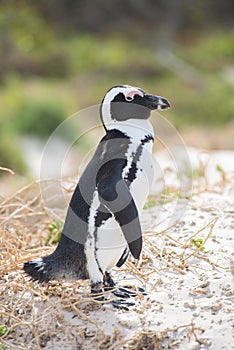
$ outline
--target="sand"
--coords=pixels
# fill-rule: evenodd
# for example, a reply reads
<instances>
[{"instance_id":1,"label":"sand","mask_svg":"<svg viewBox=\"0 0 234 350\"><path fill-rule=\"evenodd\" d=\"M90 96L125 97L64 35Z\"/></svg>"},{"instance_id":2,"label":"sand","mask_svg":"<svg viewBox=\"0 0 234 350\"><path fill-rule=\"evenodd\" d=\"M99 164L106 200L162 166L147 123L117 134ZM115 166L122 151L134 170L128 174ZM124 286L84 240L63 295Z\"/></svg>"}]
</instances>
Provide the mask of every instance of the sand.
<instances>
[{"instance_id":1,"label":"sand","mask_svg":"<svg viewBox=\"0 0 234 350\"><path fill-rule=\"evenodd\" d=\"M46 246L44 237L48 234L47 228L52 219L45 213L37 183L8 199L2 201L1 209L0 292L0 322L5 328L0 328L0 341L3 349L156 349L192 349L227 350L234 349L234 156L234 152L229 151L207 152L195 149L187 149L194 175L187 173L187 194L181 192L181 185L185 180L178 177L177 171L163 150L155 156L164 176L157 178L145 209L142 214L142 223L144 231L144 247L141 261L138 265L130 258L120 270L116 268L112 275L119 285L129 285L143 287L148 295L140 294L133 299L135 306L129 307L129 311L115 309L111 304L95 302L90 298L88 281L73 281L53 282L41 285L30 281L21 270L22 262L32 257L38 257L53 250L54 246ZM108 293L109 298L114 296Z\"/></svg>"}]
</instances>

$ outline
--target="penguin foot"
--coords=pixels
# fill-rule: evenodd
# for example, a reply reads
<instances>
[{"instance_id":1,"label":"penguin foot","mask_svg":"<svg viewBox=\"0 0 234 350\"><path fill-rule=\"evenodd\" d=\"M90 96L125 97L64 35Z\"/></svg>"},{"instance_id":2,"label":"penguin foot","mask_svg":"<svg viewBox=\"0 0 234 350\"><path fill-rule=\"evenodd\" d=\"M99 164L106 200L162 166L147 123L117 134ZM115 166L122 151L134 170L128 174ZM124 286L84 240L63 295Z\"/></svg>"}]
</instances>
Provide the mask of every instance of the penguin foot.
<instances>
[{"instance_id":1,"label":"penguin foot","mask_svg":"<svg viewBox=\"0 0 234 350\"><path fill-rule=\"evenodd\" d=\"M123 286L124 289L128 289L128 290L130 289L133 293L134 291L137 295L141 294L144 295L148 295L148 294L145 290L144 288L140 287L136 287L136 288L133 292L132 288L133 290L133 286Z\"/></svg>"},{"instance_id":2,"label":"penguin foot","mask_svg":"<svg viewBox=\"0 0 234 350\"><path fill-rule=\"evenodd\" d=\"M104 278L103 281L104 290L106 291L110 291L114 289L116 285L109 272L105 272Z\"/></svg>"},{"instance_id":3,"label":"penguin foot","mask_svg":"<svg viewBox=\"0 0 234 350\"><path fill-rule=\"evenodd\" d=\"M136 305L135 304L134 302L128 302L124 299L120 299L118 300L113 301L112 300L111 305L118 309L125 310L125 311L129 311L129 307L132 306Z\"/></svg>"},{"instance_id":4,"label":"penguin foot","mask_svg":"<svg viewBox=\"0 0 234 350\"><path fill-rule=\"evenodd\" d=\"M134 292L128 290L124 288L119 287L118 289L117 287L117 289L113 291L113 294L118 297L127 299L128 298L135 297L137 294Z\"/></svg>"},{"instance_id":5,"label":"penguin foot","mask_svg":"<svg viewBox=\"0 0 234 350\"><path fill-rule=\"evenodd\" d=\"M101 294L103 294L102 283L96 283L91 285L91 295L94 299L95 300L100 301L104 301L107 299Z\"/></svg>"},{"instance_id":6,"label":"penguin foot","mask_svg":"<svg viewBox=\"0 0 234 350\"><path fill-rule=\"evenodd\" d=\"M91 285L91 294L94 299L94 300L101 301L105 301L109 300L103 295L103 288L105 292L106 291L110 291L111 292L120 299L111 301L107 304L110 304L115 307L115 308L124 310L129 311L129 307L136 305L133 301L127 300L140 294L143 295L147 295L147 294L144 289L140 287L136 287L135 291L133 286L128 286L120 287L116 288L116 284L115 283L111 277L110 273L106 272L104 277L103 282L93 283Z\"/></svg>"},{"instance_id":7,"label":"penguin foot","mask_svg":"<svg viewBox=\"0 0 234 350\"><path fill-rule=\"evenodd\" d=\"M107 300L103 295L99 295L97 296L91 295L93 296L93 300L100 301L106 301Z\"/></svg>"},{"instance_id":8,"label":"penguin foot","mask_svg":"<svg viewBox=\"0 0 234 350\"><path fill-rule=\"evenodd\" d=\"M126 298L135 297L140 294L144 295L148 295L147 294L143 288L139 287L138 287L136 291L132 290L132 287L130 286L123 286L125 287L120 287L117 289L113 291L113 294L118 297L122 298Z\"/></svg>"}]
</instances>

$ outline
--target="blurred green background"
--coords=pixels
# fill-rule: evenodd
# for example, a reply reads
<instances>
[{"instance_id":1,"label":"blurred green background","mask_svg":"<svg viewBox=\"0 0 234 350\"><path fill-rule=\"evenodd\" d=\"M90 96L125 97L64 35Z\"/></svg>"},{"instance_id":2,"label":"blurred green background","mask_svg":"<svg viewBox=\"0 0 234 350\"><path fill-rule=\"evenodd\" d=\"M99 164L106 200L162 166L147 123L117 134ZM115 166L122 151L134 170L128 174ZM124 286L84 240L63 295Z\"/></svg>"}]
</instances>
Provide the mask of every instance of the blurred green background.
<instances>
[{"instance_id":1,"label":"blurred green background","mask_svg":"<svg viewBox=\"0 0 234 350\"><path fill-rule=\"evenodd\" d=\"M230 0L217 1L207 0L141 0L104 0L90 1L53 0L47 1L1 0L0 8L0 166L8 167L20 174L27 174L27 165L24 158L24 152L20 146L22 135L31 135L45 140L63 120L80 109L100 103L107 89L116 84L128 84L142 87L144 90L164 96L170 100L172 107L166 117L195 145L233 148L234 84L234 2ZM208 144L206 138L211 140Z\"/></svg>"}]
</instances>

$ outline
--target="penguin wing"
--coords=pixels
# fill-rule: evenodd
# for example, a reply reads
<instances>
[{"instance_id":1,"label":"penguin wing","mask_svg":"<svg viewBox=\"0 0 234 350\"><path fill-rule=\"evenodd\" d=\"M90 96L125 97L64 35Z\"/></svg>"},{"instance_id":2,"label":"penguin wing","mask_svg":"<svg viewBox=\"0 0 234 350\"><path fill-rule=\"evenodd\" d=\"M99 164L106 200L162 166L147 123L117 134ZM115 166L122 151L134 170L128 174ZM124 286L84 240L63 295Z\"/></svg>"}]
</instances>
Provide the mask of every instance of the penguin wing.
<instances>
[{"instance_id":1,"label":"penguin wing","mask_svg":"<svg viewBox=\"0 0 234 350\"><path fill-rule=\"evenodd\" d=\"M118 267L120 267L124 264L128 257L129 253L129 248L127 245L122 255L116 265Z\"/></svg>"},{"instance_id":2,"label":"penguin wing","mask_svg":"<svg viewBox=\"0 0 234 350\"><path fill-rule=\"evenodd\" d=\"M113 160L112 167L109 167L109 171L104 174L97 182L97 188L100 202L109 212L113 214L116 220L119 224L127 242L130 250L135 259L139 259L140 254L142 249L142 232L139 219L138 211L136 205L127 185L122 178L122 169L119 169L118 164L121 164L117 160Z\"/></svg>"}]
</instances>

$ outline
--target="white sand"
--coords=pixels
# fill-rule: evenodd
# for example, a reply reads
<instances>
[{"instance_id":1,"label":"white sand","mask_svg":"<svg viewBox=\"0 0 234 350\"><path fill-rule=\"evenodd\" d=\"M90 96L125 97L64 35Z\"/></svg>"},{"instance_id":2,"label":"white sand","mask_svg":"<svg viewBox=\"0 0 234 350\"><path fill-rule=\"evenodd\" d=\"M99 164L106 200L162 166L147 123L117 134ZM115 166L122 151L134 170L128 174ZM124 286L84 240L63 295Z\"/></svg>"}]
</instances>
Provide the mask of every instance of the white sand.
<instances>
[{"instance_id":1,"label":"white sand","mask_svg":"<svg viewBox=\"0 0 234 350\"><path fill-rule=\"evenodd\" d=\"M168 349L195 350L202 349L217 350L224 349L229 350L234 349L234 268L233 264L234 258L234 152L228 151L207 153L188 148L189 159L193 170L199 168L201 173L204 169L203 177L194 178L192 197L188 181L176 173L177 169L164 150L156 156L161 169L152 190L154 195L166 184L172 191L164 196L156 196L156 204L143 212L142 219L145 241L140 272L145 275L140 277L138 272L134 273L129 267L131 263L114 271L114 278L119 285L127 284L143 286L149 295L133 298L136 304L127 311L114 309L110 304L95 308L86 303L80 310L87 315L88 319L79 314L80 303L76 304L78 310L62 310L59 294L52 294L50 287L45 287L47 301L34 296L33 314L26 317L40 320L41 311L54 304L54 310L48 309L48 318L44 321L52 332L55 327L60 330L55 336L45 333L45 340L41 339L41 347L35 344L31 333L19 334L18 349L92 349ZM204 239L204 250L200 250L191 243L191 237ZM26 305L31 293L23 291L19 299L19 305ZM189 200L177 193L186 181ZM80 295L83 289L88 292L88 282L78 282L78 290ZM13 349L10 336L3 345L3 349ZM21 280L17 271L13 292L17 293L17 277L20 286ZM100 334L103 334L103 341L109 334L109 343L100 345ZM17 317L24 313L23 309L15 307ZM69 283L63 282L64 286L75 296ZM38 286L32 283L29 288L37 290ZM187 176L191 178L190 169L187 169ZM217 170L217 164L221 170Z\"/></svg>"}]
</instances>

